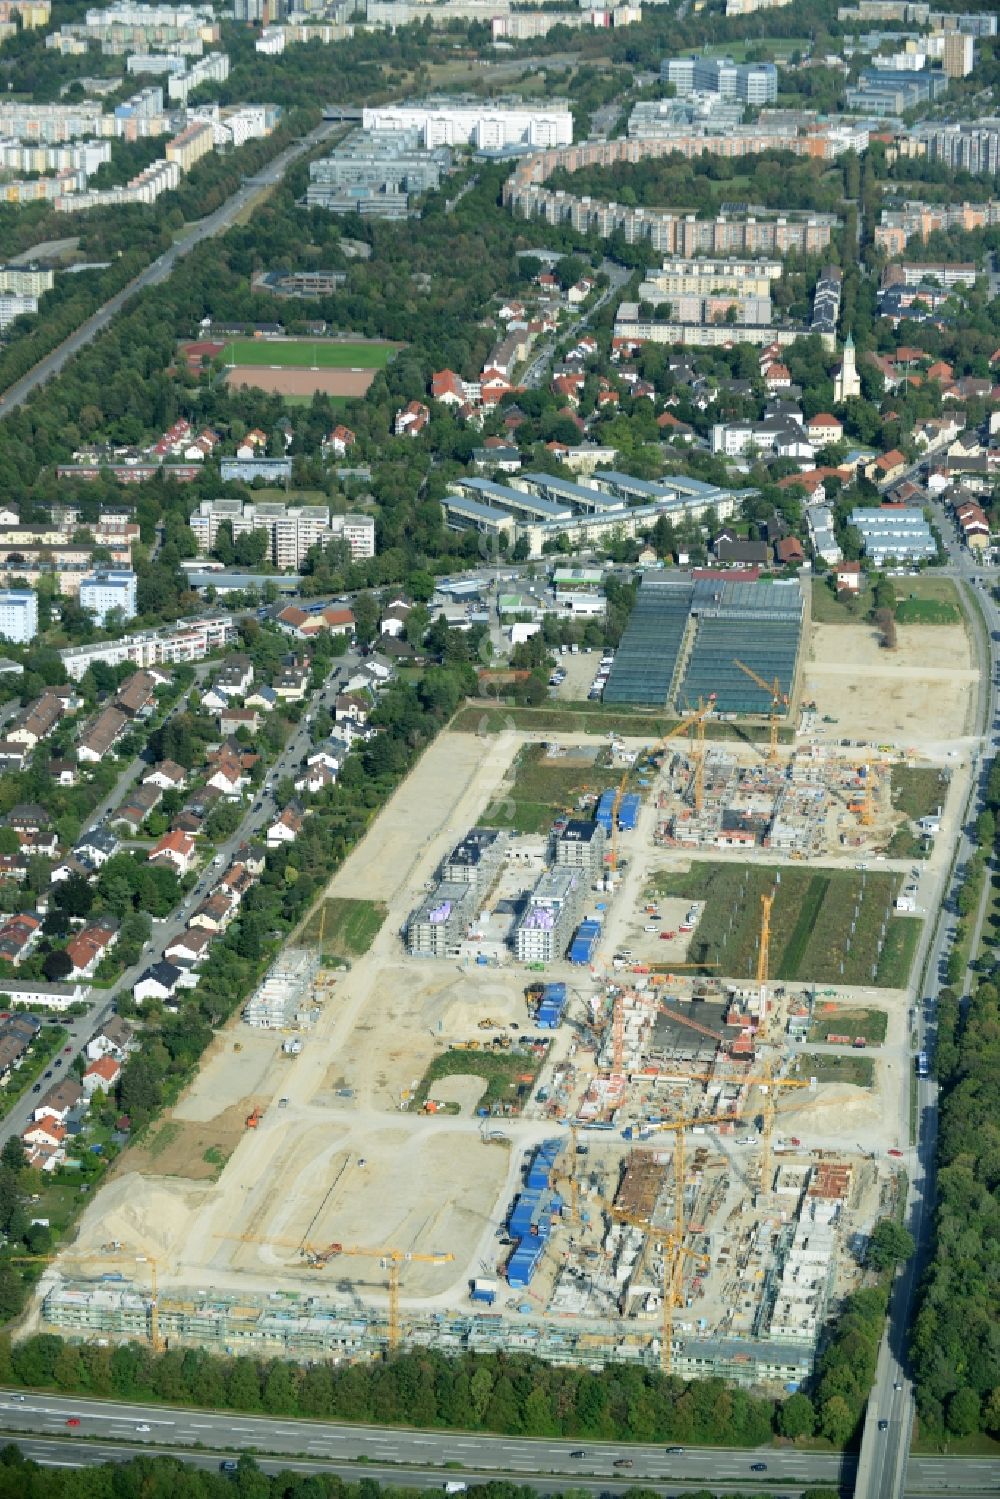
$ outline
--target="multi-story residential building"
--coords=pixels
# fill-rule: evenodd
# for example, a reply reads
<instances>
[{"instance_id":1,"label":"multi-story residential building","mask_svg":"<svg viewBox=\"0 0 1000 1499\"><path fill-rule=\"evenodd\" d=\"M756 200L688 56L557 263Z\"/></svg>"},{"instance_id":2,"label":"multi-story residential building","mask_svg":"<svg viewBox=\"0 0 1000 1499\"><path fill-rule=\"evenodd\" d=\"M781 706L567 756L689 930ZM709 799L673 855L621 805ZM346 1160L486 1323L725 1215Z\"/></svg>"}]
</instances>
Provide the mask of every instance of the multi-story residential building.
<instances>
[{"instance_id":1,"label":"multi-story residential building","mask_svg":"<svg viewBox=\"0 0 1000 1499\"><path fill-rule=\"evenodd\" d=\"M311 547L330 539L334 533L328 506L289 506L282 502L243 502L237 499L218 498L201 502L188 522L198 541L199 556L208 553L215 544L220 526L225 522L231 526L233 538L263 529L269 534L271 561L281 568L299 568ZM345 524L339 528L347 540L345 516Z\"/></svg>"},{"instance_id":2,"label":"multi-story residential building","mask_svg":"<svg viewBox=\"0 0 1000 1499\"><path fill-rule=\"evenodd\" d=\"M0 292L0 331L4 330L20 316L37 313L38 308L38 297L33 295L4 292Z\"/></svg>"},{"instance_id":3,"label":"multi-story residential building","mask_svg":"<svg viewBox=\"0 0 1000 1499\"><path fill-rule=\"evenodd\" d=\"M931 122L919 124L896 138L891 149L900 157L922 157L941 162L951 169L984 175L1000 175L1000 119L983 119L976 122L944 123Z\"/></svg>"},{"instance_id":4,"label":"multi-story residential building","mask_svg":"<svg viewBox=\"0 0 1000 1499\"><path fill-rule=\"evenodd\" d=\"M134 618L136 611L137 587L137 575L130 569L111 570L97 570L80 581L79 599L81 607L93 613L98 623L103 626L115 611L122 622Z\"/></svg>"},{"instance_id":5,"label":"multi-story residential building","mask_svg":"<svg viewBox=\"0 0 1000 1499\"><path fill-rule=\"evenodd\" d=\"M742 321L737 310L737 322L731 323L707 312L712 307L723 308L727 303L738 307L740 300L731 298L711 299L692 299L694 304L701 306L701 315L684 322L673 311L686 303L671 301L671 317L661 320L641 316L639 302L622 302L619 306L613 333L613 348L624 350L647 343L684 344L693 347L722 347L736 340L762 347L772 344L787 345L811 331L803 325L784 325L758 321ZM833 332L828 330L816 330L825 346L832 351L835 342ZM747 299L744 306L750 308L768 299Z\"/></svg>"},{"instance_id":6,"label":"multi-story residential building","mask_svg":"<svg viewBox=\"0 0 1000 1499\"><path fill-rule=\"evenodd\" d=\"M856 86L850 87L844 92L847 109L864 115L899 116L919 105L935 100L947 90L949 79L939 70L926 68L921 70L882 68L869 68L862 71Z\"/></svg>"},{"instance_id":7,"label":"multi-story residential building","mask_svg":"<svg viewBox=\"0 0 1000 1499\"><path fill-rule=\"evenodd\" d=\"M660 271L651 271L640 285L638 295L641 300L657 301L685 295L705 295L710 293L735 291L744 296L770 297L771 286L782 276L782 263L777 260L746 259L742 260L693 259L664 259Z\"/></svg>"},{"instance_id":8,"label":"multi-story residential building","mask_svg":"<svg viewBox=\"0 0 1000 1499\"><path fill-rule=\"evenodd\" d=\"M232 645L237 639L236 623L232 616L220 615L187 620L175 626L126 635L120 640L70 648L61 651L60 655L70 680L79 681L93 663L100 662L113 666L129 661L142 668L158 665L197 661Z\"/></svg>"},{"instance_id":9,"label":"multi-story residential building","mask_svg":"<svg viewBox=\"0 0 1000 1499\"><path fill-rule=\"evenodd\" d=\"M220 38L220 27L210 6L133 4L126 2L86 11L83 22L64 26L46 38L46 46L65 53L85 52L92 46L98 46L103 55L120 56L133 52L155 49L200 57L205 45L217 44Z\"/></svg>"},{"instance_id":10,"label":"multi-story residential building","mask_svg":"<svg viewBox=\"0 0 1000 1499\"><path fill-rule=\"evenodd\" d=\"M173 105L186 105L189 95L202 84L224 82L229 76L229 56L222 52L213 52L195 62L185 72L172 74L167 80L167 97Z\"/></svg>"},{"instance_id":11,"label":"multi-story residential building","mask_svg":"<svg viewBox=\"0 0 1000 1499\"><path fill-rule=\"evenodd\" d=\"M129 181L125 187L117 186L109 189L77 191L58 197L55 202L56 211L72 213L85 211L95 207L116 206L139 203L148 204L154 202L162 193L175 189L180 183L182 168L177 160L158 160L149 165Z\"/></svg>"},{"instance_id":12,"label":"multi-story residential building","mask_svg":"<svg viewBox=\"0 0 1000 1499\"><path fill-rule=\"evenodd\" d=\"M595 233L604 239L620 231L628 243L649 242L654 248L669 255L728 254L813 254L825 252L840 221L833 215L821 213L791 213L764 216L721 213L714 218L699 219L695 214L673 210L626 206L584 198L526 183L515 174L504 183L503 200L515 215L530 219L540 218L551 224L567 223L583 234Z\"/></svg>"},{"instance_id":13,"label":"multi-story residential building","mask_svg":"<svg viewBox=\"0 0 1000 1499\"><path fill-rule=\"evenodd\" d=\"M997 36L998 22L996 12L964 13L931 10L927 3L911 3L907 0L861 0L856 6L843 6L838 9L838 20L845 21L859 20L896 23L911 26L924 26L936 31L959 31L975 37Z\"/></svg>"},{"instance_id":14,"label":"multi-story residential building","mask_svg":"<svg viewBox=\"0 0 1000 1499\"><path fill-rule=\"evenodd\" d=\"M949 78L956 79L968 76L973 70L975 58L975 45L973 36L957 31L950 31L945 33L942 64L945 75Z\"/></svg>"},{"instance_id":15,"label":"multi-story residential building","mask_svg":"<svg viewBox=\"0 0 1000 1499\"><path fill-rule=\"evenodd\" d=\"M1000 224L1000 199L991 199L984 203L963 203L959 205L930 204L917 201L906 202L901 209L882 209L881 221L875 228L875 244L891 256L901 254L911 238L926 240L932 232L954 229L975 230Z\"/></svg>"},{"instance_id":16,"label":"multi-story residential building","mask_svg":"<svg viewBox=\"0 0 1000 1499\"><path fill-rule=\"evenodd\" d=\"M54 273L51 269L32 266L0 266L0 293L6 294L39 296L54 287Z\"/></svg>"},{"instance_id":17,"label":"multi-story residential building","mask_svg":"<svg viewBox=\"0 0 1000 1499\"><path fill-rule=\"evenodd\" d=\"M581 871L588 881L593 881L603 872L605 852L606 834L603 825L595 820L581 820L571 819L556 839L555 846L556 866Z\"/></svg>"},{"instance_id":18,"label":"multi-story residential building","mask_svg":"<svg viewBox=\"0 0 1000 1499\"><path fill-rule=\"evenodd\" d=\"M563 958L581 914L587 878L581 870L565 866L547 869L537 881L528 899L526 907L515 926L512 941L517 960L526 963L556 961Z\"/></svg>"},{"instance_id":19,"label":"multi-story residential building","mask_svg":"<svg viewBox=\"0 0 1000 1499\"><path fill-rule=\"evenodd\" d=\"M375 522L372 516L355 513L348 513L343 516L335 516L331 518L331 531L335 536L341 530L344 539L350 547L353 561L374 557L375 553Z\"/></svg>"},{"instance_id":20,"label":"multi-story residential building","mask_svg":"<svg viewBox=\"0 0 1000 1499\"><path fill-rule=\"evenodd\" d=\"M568 108L555 108L540 101L491 101L470 97L457 98L433 97L425 100L365 107L362 118L363 129L384 131L417 130L425 147L471 145L482 150L497 150L516 144L549 147L569 144L573 137L572 114Z\"/></svg>"},{"instance_id":21,"label":"multi-story residential building","mask_svg":"<svg viewBox=\"0 0 1000 1499\"><path fill-rule=\"evenodd\" d=\"M189 171L194 164L214 149L214 135L211 123L197 121L188 125L165 146L165 156L168 163L176 163L182 173Z\"/></svg>"},{"instance_id":22,"label":"multi-story residential building","mask_svg":"<svg viewBox=\"0 0 1000 1499\"><path fill-rule=\"evenodd\" d=\"M38 602L36 593L29 589L0 589L0 634L5 640L20 644L28 643L35 638L38 628Z\"/></svg>"}]
</instances>

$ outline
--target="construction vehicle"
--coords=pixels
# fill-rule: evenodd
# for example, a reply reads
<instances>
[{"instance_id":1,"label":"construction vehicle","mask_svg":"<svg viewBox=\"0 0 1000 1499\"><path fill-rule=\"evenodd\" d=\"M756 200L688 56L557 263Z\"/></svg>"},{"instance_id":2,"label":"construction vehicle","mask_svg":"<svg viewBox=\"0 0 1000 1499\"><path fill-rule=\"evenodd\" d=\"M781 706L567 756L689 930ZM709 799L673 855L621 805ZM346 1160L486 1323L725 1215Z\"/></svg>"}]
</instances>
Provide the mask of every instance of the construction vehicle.
<instances>
[{"instance_id":1,"label":"construction vehicle","mask_svg":"<svg viewBox=\"0 0 1000 1499\"><path fill-rule=\"evenodd\" d=\"M768 758L772 763L778 759L777 747L779 720L779 708L788 706L790 697L782 691L780 680L776 677L770 684L755 671L739 659L734 657L733 664L738 668L758 686L771 695L771 703L769 715L769 745Z\"/></svg>"},{"instance_id":2,"label":"construction vehicle","mask_svg":"<svg viewBox=\"0 0 1000 1499\"><path fill-rule=\"evenodd\" d=\"M251 1113L245 1119L245 1130L257 1129L264 1115L264 1111L259 1106L255 1106Z\"/></svg>"}]
</instances>

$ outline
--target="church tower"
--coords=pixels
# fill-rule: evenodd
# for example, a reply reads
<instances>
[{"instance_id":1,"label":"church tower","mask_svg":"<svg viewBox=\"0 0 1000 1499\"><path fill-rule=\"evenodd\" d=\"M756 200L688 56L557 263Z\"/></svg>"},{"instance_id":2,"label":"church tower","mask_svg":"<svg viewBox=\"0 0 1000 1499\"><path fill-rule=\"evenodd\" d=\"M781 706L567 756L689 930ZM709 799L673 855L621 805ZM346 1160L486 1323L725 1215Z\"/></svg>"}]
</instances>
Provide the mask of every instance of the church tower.
<instances>
[{"instance_id":1,"label":"church tower","mask_svg":"<svg viewBox=\"0 0 1000 1499\"><path fill-rule=\"evenodd\" d=\"M834 393L835 403L840 404L849 399L859 397L861 393L860 379L857 375L853 337L849 331L844 345L841 367L834 380Z\"/></svg>"}]
</instances>

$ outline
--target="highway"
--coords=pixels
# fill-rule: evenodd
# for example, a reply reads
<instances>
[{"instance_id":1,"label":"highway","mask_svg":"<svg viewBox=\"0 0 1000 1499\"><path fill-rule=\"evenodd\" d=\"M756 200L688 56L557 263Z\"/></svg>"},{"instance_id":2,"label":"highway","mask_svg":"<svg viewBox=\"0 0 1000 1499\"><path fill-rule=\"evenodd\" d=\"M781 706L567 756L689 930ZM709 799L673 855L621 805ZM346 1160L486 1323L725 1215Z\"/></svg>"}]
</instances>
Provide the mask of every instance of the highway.
<instances>
[{"instance_id":1,"label":"highway","mask_svg":"<svg viewBox=\"0 0 1000 1499\"><path fill-rule=\"evenodd\" d=\"M440 1489L445 1478L456 1477L471 1484L503 1478L519 1479L546 1494L579 1489L597 1493L622 1493L635 1483L667 1495L709 1483L716 1493L734 1486L778 1485L785 1495L822 1483L848 1492L855 1472L852 1457L765 1447L754 1450L695 1448L671 1452L661 1446L525 1439L389 1427L372 1427L112 1402L50 1394L0 1392L0 1429L17 1437L22 1452L42 1462L85 1463L123 1459L141 1452L170 1453L215 1469L224 1457L249 1450L268 1471L319 1464L346 1477ZM990 1461L922 1458L911 1463L906 1494L949 1492L968 1496L1000 1493L998 1466ZM766 1463L766 1475L751 1473L751 1463ZM623 1459L633 1464L627 1471L614 1468ZM68 1419L80 1420L79 1427L67 1428Z\"/></svg>"},{"instance_id":2,"label":"highway","mask_svg":"<svg viewBox=\"0 0 1000 1499\"><path fill-rule=\"evenodd\" d=\"M933 1077L917 1080L917 1138L915 1151L908 1152L909 1189L906 1222L918 1248L912 1260L902 1268L893 1285L886 1331L880 1349L875 1383L868 1402L855 1491L856 1499L902 1499L918 1467L922 1472L936 1460L908 1458L915 1414L912 1389L907 1373L907 1347L915 1309L915 1293L927 1264L932 1242L937 1132L937 1083ZM957 539L954 528L939 505L934 517L949 553L949 573L958 580L957 587L974 590L985 617L987 642L984 646L979 629L972 628L980 669L979 721L982 735L966 814L957 843L950 882L942 900L928 945L923 992L918 992L916 1010L917 1049L934 1052L938 995L946 982L947 962L957 923L957 895L975 846L971 835L976 818L983 808L990 757L995 752L998 721L994 697L1000 635L1000 614L989 590L979 589L974 582L983 569ZM987 879L975 931L980 931L989 883ZM949 1469L949 1460L937 1459L939 1476ZM972 974L966 971L962 993L967 996ZM1000 1474L994 1473L994 1482L1000 1487Z\"/></svg>"},{"instance_id":3,"label":"highway","mask_svg":"<svg viewBox=\"0 0 1000 1499\"><path fill-rule=\"evenodd\" d=\"M34 390L62 370L67 361L93 340L138 293L167 279L178 263L200 242L229 228L240 213L250 206L278 181L293 162L316 147L329 134L342 128L334 122L323 122L309 134L285 149L255 177L247 179L237 192L212 213L192 227L127 285L101 306L58 346L43 358L0 396L0 419L20 407Z\"/></svg>"}]
</instances>

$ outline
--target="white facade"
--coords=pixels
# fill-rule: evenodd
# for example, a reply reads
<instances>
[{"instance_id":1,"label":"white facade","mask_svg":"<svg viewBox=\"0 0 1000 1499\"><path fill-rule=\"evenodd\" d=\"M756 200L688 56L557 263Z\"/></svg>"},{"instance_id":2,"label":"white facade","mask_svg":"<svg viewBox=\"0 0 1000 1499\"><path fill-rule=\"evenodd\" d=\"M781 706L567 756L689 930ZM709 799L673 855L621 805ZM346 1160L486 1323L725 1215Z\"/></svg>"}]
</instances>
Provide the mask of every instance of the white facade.
<instances>
[{"instance_id":1,"label":"white facade","mask_svg":"<svg viewBox=\"0 0 1000 1499\"><path fill-rule=\"evenodd\" d=\"M0 330L6 329L14 320L23 315L36 313L38 309L38 298L33 295L13 293L0 293Z\"/></svg>"},{"instance_id":2,"label":"white facade","mask_svg":"<svg viewBox=\"0 0 1000 1499\"><path fill-rule=\"evenodd\" d=\"M330 526L336 533L338 520L342 519L342 528L344 540L348 543L351 549L352 560L357 560L374 557L375 553L375 523L373 517L359 514L347 514L341 518L334 517Z\"/></svg>"},{"instance_id":3,"label":"white facade","mask_svg":"<svg viewBox=\"0 0 1000 1499\"><path fill-rule=\"evenodd\" d=\"M79 596L80 606L94 614L99 625L104 625L109 615L114 611L118 611L121 619L126 620L133 618L136 612L137 581L136 574L130 570L109 570L97 570L81 580Z\"/></svg>"},{"instance_id":4,"label":"white facade","mask_svg":"<svg viewBox=\"0 0 1000 1499\"><path fill-rule=\"evenodd\" d=\"M38 628L38 606L36 593L29 589L0 590L0 636L13 643L27 643L35 638Z\"/></svg>"},{"instance_id":5,"label":"white facade","mask_svg":"<svg viewBox=\"0 0 1000 1499\"><path fill-rule=\"evenodd\" d=\"M491 105L485 101L464 101L431 100L421 103L365 107L361 124L365 130L420 130L425 148L446 145L472 145L480 149L495 150L511 144L527 144L538 147L566 146L572 142L573 123L570 110L536 107Z\"/></svg>"}]
</instances>

